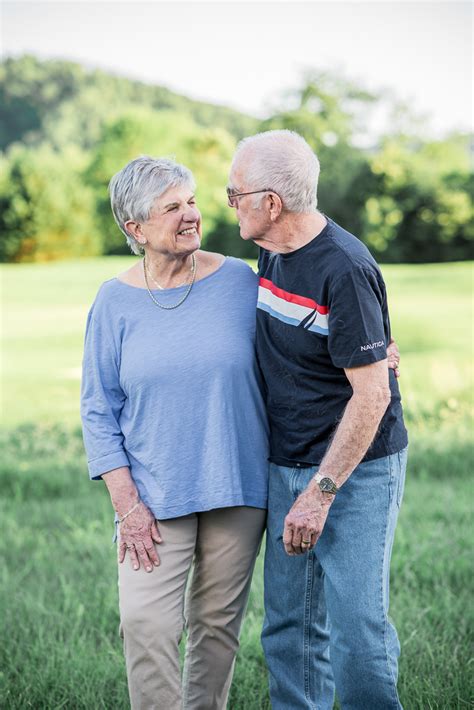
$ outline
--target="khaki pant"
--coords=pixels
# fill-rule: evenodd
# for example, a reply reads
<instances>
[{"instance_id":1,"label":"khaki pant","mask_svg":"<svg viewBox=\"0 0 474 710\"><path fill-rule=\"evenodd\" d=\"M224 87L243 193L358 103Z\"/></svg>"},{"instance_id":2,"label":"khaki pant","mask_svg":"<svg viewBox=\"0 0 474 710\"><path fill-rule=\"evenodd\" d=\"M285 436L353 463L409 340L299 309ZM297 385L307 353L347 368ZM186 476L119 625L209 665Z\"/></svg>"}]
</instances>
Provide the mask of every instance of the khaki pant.
<instances>
[{"instance_id":1,"label":"khaki pant","mask_svg":"<svg viewBox=\"0 0 474 710\"><path fill-rule=\"evenodd\" d=\"M247 600L255 561L265 525L266 511L248 506L219 509L158 522L163 542L156 547L162 563L149 574L141 567L137 572L132 569L128 555L119 568L119 593L121 625L132 710L222 710L226 707L242 618ZM182 636L185 620L188 633L183 679L181 683L178 645ZM193 562L193 574L187 590L185 612L184 607L186 583Z\"/></svg>"}]
</instances>

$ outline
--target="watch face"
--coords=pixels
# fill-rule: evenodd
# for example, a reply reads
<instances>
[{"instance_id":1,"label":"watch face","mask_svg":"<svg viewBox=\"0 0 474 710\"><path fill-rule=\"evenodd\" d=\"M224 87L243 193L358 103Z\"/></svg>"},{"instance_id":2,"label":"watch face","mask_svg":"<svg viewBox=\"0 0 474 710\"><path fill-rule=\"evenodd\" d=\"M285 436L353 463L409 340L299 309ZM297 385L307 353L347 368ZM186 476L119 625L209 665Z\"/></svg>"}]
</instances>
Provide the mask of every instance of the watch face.
<instances>
[{"instance_id":1,"label":"watch face","mask_svg":"<svg viewBox=\"0 0 474 710\"><path fill-rule=\"evenodd\" d=\"M329 478L326 477L321 479L320 484L320 488L322 491L329 492L334 492L335 486L334 482Z\"/></svg>"}]
</instances>

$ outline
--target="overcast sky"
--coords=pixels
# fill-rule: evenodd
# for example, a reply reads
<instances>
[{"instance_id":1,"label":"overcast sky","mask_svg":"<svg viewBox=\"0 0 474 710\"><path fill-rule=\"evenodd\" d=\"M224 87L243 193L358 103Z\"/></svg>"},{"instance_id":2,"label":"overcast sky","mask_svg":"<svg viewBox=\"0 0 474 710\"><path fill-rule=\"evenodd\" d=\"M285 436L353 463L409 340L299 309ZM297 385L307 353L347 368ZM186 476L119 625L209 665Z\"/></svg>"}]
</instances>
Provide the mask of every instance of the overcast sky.
<instances>
[{"instance_id":1,"label":"overcast sky","mask_svg":"<svg viewBox=\"0 0 474 710\"><path fill-rule=\"evenodd\" d=\"M473 9L470 2L384 2L338 2L232 2L118 2L111 0L92 2L66 0L51 2L16 0L2 4L1 44L3 57L29 52L43 58L64 58L165 86L191 97L229 105L255 115L265 116L285 89L294 89L306 68L335 69L372 90L391 89L401 99L409 102L416 112L429 115L429 131L438 134L454 129L472 130L472 75Z\"/></svg>"}]
</instances>

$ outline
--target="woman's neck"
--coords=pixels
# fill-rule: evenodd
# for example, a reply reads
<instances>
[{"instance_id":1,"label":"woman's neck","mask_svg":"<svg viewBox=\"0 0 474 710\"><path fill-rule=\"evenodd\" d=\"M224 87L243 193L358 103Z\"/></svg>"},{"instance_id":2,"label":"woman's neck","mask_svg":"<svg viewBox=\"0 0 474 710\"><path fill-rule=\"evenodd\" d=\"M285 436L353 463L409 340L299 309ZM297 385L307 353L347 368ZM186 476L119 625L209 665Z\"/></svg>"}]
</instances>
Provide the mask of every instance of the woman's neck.
<instances>
[{"instance_id":1,"label":"woman's neck","mask_svg":"<svg viewBox=\"0 0 474 710\"><path fill-rule=\"evenodd\" d=\"M190 281L192 276L192 270L195 263L195 258L194 254L188 254L167 256L162 254L146 251L144 258L144 263L150 288L160 287L164 289L177 287Z\"/></svg>"}]
</instances>

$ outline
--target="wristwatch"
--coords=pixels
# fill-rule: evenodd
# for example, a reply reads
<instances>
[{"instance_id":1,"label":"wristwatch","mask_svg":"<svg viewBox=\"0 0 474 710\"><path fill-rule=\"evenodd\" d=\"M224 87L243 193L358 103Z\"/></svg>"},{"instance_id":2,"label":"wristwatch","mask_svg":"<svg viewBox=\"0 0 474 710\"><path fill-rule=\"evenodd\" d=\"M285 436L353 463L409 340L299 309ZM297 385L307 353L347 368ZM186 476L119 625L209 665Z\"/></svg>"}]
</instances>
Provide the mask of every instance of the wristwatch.
<instances>
[{"instance_id":1,"label":"wristwatch","mask_svg":"<svg viewBox=\"0 0 474 710\"><path fill-rule=\"evenodd\" d=\"M338 488L332 479L328 477L318 473L312 479L318 484L321 491L327 493L334 495L338 492Z\"/></svg>"}]
</instances>

